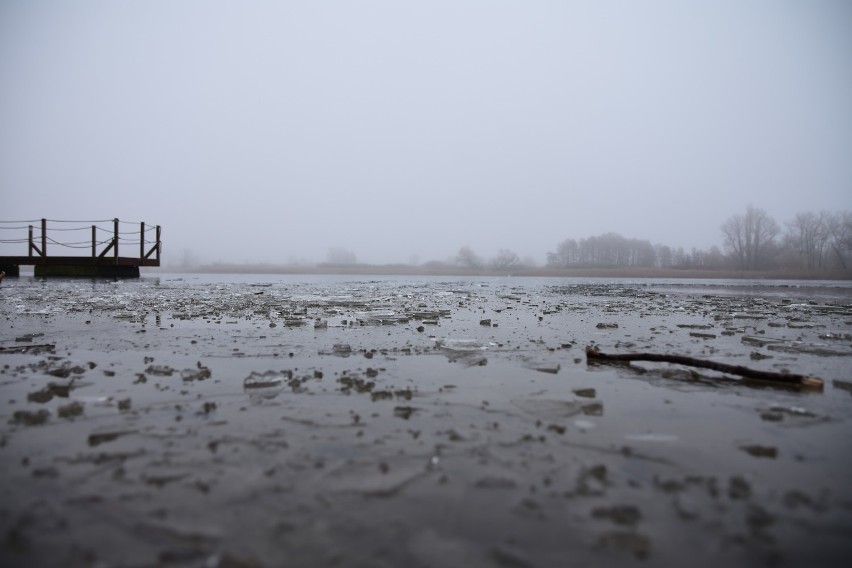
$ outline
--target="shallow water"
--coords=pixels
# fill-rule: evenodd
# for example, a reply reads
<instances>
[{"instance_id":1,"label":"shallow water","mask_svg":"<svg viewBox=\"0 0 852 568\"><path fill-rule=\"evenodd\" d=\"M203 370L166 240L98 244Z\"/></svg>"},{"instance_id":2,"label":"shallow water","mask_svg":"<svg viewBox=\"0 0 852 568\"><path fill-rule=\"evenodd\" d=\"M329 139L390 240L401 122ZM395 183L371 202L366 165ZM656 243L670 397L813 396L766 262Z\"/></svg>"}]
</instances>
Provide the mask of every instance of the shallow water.
<instances>
[{"instance_id":1,"label":"shallow water","mask_svg":"<svg viewBox=\"0 0 852 568\"><path fill-rule=\"evenodd\" d=\"M0 289L0 424L0 563L4 566L229 566L402 565L533 566L611 564L839 565L852 551L852 461L848 445L852 408L852 287L849 282L620 280L586 279L306 277L165 275L128 281L6 279ZM650 352L686 355L761 369L815 375L826 382L821 392L748 384L713 373L665 364L588 365L582 349L592 343L605 352Z\"/></svg>"}]
</instances>

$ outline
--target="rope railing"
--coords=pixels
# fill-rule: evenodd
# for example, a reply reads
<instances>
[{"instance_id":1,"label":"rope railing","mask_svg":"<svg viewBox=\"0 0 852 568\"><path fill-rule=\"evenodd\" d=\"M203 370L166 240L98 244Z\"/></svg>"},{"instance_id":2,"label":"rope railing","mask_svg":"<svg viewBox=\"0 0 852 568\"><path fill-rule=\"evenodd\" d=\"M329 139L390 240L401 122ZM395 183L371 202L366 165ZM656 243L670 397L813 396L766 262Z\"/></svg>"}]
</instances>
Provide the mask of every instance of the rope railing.
<instances>
[{"instance_id":1,"label":"rope railing","mask_svg":"<svg viewBox=\"0 0 852 568\"><path fill-rule=\"evenodd\" d=\"M89 248L93 245L91 242L83 241L70 243L60 242L54 240L48 237L48 240L51 244L67 248L78 249L82 249ZM96 246L107 244L112 240L105 240L103 241L96 241Z\"/></svg>"},{"instance_id":2,"label":"rope railing","mask_svg":"<svg viewBox=\"0 0 852 568\"><path fill-rule=\"evenodd\" d=\"M86 245L90 245L93 243L90 241L64 242L57 241L49 236L47 239L47 241L58 246ZM110 243L113 239L107 239L95 242L96 245L101 245ZM140 243L136 240L136 244Z\"/></svg>"},{"instance_id":3,"label":"rope railing","mask_svg":"<svg viewBox=\"0 0 852 568\"><path fill-rule=\"evenodd\" d=\"M117 219L85 220L68 220L46 219L33 219L29 220L0 220L0 225L15 224L31 224L40 223L44 220L50 223L86 223L87 225L101 223L113 223ZM153 224L142 221L129 221L119 220L119 224L133 225L138 226L142 223L144 223L148 226L154 226Z\"/></svg>"},{"instance_id":4,"label":"rope railing","mask_svg":"<svg viewBox=\"0 0 852 568\"><path fill-rule=\"evenodd\" d=\"M46 221L53 223L110 223L114 221L114 219L90 220L82 220L78 221L68 220L64 220L46 219ZM40 220L36 222L40 222Z\"/></svg>"},{"instance_id":5,"label":"rope railing","mask_svg":"<svg viewBox=\"0 0 852 568\"><path fill-rule=\"evenodd\" d=\"M140 222L121 221L117 219L88 221L80 221L44 219L30 221L24 220L0 221L0 236L0 245L12 245L27 244L27 251L24 256L35 259L48 257L48 245L65 249L90 249L92 257L104 258L108 253L117 260L120 250L125 253L125 257L147 260L153 256L159 262L162 246L160 238L161 227ZM60 236L75 231L91 231L91 240L67 239ZM136 230L119 230L120 225L135 225ZM54 226L57 224L76 224L82 226ZM107 228L97 224L111 223ZM129 255L124 251L135 251Z\"/></svg>"},{"instance_id":6,"label":"rope railing","mask_svg":"<svg viewBox=\"0 0 852 568\"><path fill-rule=\"evenodd\" d=\"M65 228L51 227L50 230L53 231L65 232L76 231L80 231L90 229L90 227L81 227Z\"/></svg>"}]
</instances>

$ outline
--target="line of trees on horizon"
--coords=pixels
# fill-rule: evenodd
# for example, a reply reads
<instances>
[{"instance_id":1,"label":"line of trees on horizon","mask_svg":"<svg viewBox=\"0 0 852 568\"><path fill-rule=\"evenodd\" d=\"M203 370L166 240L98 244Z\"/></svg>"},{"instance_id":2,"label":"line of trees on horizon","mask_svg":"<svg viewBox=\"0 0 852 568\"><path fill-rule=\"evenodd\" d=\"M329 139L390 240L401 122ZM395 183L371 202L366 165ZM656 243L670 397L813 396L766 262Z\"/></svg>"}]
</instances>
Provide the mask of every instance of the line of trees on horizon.
<instances>
[{"instance_id":1,"label":"line of trees on horizon","mask_svg":"<svg viewBox=\"0 0 852 568\"><path fill-rule=\"evenodd\" d=\"M852 271L852 212L807 212L798 214L784 225L784 229L762 209L749 205L744 213L733 215L721 225L723 249L713 246L706 250L696 249L687 252L682 248L673 248L666 245L652 244L648 240L628 239L614 232L577 240L569 238L559 243L555 251L547 253L547 266L551 268L594 267L628 267L697 268L723 270L760 271L782 270L803 273L843 274Z\"/></svg>"},{"instance_id":2,"label":"line of trees on horizon","mask_svg":"<svg viewBox=\"0 0 852 568\"><path fill-rule=\"evenodd\" d=\"M547 252L545 268L549 270L611 268L692 269L712 271L773 272L796 276L852 278L852 211L798 213L790 220L781 225L762 209L749 205L743 213L732 215L720 225L721 245L705 249L673 247L635 238L628 238L614 232L579 239L569 238L557 244L555 251ZM462 246L454 257L443 261L436 260L420 263L414 258L407 264L382 265L386 267L408 267L412 270L517 273L533 270L540 267L533 258L520 256L510 249L500 249L494 258L485 259L468 246ZM306 260L292 261L285 266L290 268L351 269L360 265L355 253L344 247L330 248L325 262L315 263ZM191 251L185 250L176 266L184 268L199 268L201 264ZM206 267L245 270L247 266L216 262ZM253 268L274 269L274 265L260 263Z\"/></svg>"}]
</instances>

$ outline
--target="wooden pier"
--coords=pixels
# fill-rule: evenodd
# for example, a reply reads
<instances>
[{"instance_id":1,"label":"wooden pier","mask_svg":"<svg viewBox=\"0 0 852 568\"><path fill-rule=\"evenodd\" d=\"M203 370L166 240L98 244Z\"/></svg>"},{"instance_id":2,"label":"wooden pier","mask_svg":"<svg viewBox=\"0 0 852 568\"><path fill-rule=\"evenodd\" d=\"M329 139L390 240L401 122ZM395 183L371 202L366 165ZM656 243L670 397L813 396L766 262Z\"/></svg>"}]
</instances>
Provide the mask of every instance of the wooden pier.
<instances>
[{"instance_id":1,"label":"wooden pier","mask_svg":"<svg viewBox=\"0 0 852 568\"><path fill-rule=\"evenodd\" d=\"M129 278L140 277L139 266L160 267L161 241L161 227L139 223L123 222L116 218L110 221L62 221L41 219L39 225L27 224L38 221L0 221L0 244L4 250L26 244L27 254L23 256L0 256L0 270L5 271L6 276L19 276L21 266L33 265L36 277L112 277ZM91 235L91 241L67 236L81 231ZM66 255L48 255L48 247L71 253ZM123 252L138 252L138 256L120 256L119 250ZM95 223L88 226L82 223Z\"/></svg>"}]
</instances>

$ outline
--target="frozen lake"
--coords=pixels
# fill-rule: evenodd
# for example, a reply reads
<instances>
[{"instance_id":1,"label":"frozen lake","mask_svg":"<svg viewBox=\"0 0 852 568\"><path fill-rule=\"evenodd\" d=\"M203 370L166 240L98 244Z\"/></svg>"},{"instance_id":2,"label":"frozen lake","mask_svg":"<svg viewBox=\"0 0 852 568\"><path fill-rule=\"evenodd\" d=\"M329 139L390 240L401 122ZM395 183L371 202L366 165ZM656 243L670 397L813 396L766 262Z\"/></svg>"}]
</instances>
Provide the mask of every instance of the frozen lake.
<instances>
[{"instance_id":1,"label":"frozen lake","mask_svg":"<svg viewBox=\"0 0 852 568\"><path fill-rule=\"evenodd\" d=\"M616 565L840 565L852 551L852 457L849 452L852 386L852 283L799 281L558 279L167 274L120 281L7 279L0 288L0 461L0 559L3 566L437 566L493 566ZM774 387L669 364L589 365L583 349L593 343L612 353L648 352L677 354L771 371L815 375L825 380L822 392Z\"/></svg>"}]
</instances>

